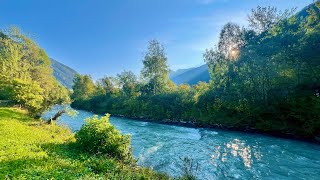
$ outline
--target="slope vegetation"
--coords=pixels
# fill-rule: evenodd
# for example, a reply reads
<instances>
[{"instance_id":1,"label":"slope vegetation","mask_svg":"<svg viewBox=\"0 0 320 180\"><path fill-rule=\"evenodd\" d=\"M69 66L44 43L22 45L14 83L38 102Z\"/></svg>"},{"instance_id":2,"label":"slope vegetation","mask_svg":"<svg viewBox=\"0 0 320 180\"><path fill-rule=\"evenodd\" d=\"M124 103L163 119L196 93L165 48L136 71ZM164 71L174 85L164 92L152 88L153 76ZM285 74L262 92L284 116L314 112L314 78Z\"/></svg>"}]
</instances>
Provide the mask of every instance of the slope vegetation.
<instances>
[{"instance_id":1,"label":"slope vegetation","mask_svg":"<svg viewBox=\"0 0 320 180\"><path fill-rule=\"evenodd\" d=\"M176 73L172 73L172 74L170 77L170 78L176 85L185 84L194 85L201 81L204 82L209 82L210 78L210 76L208 71L208 67L205 63L205 65L201 65L203 66L193 68L180 70L176 71Z\"/></svg>"},{"instance_id":2,"label":"slope vegetation","mask_svg":"<svg viewBox=\"0 0 320 180\"><path fill-rule=\"evenodd\" d=\"M76 147L74 135L69 129L53 125L44 124L27 116L25 111L13 108L0 108L0 179L100 179L169 179L164 175L158 174L148 169L140 168L133 166L127 166L112 158L93 156L81 151Z\"/></svg>"},{"instance_id":3,"label":"slope vegetation","mask_svg":"<svg viewBox=\"0 0 320 180\"><path fill-rule=\"evenodd\" d=\"M69 67L53 59L49 59L51 60L51 67L53 70L53 74L56 79L64 86L69 89L72 89L73 81L74 78L77 73L76 71Z\"/></svg>"}]
</instances>

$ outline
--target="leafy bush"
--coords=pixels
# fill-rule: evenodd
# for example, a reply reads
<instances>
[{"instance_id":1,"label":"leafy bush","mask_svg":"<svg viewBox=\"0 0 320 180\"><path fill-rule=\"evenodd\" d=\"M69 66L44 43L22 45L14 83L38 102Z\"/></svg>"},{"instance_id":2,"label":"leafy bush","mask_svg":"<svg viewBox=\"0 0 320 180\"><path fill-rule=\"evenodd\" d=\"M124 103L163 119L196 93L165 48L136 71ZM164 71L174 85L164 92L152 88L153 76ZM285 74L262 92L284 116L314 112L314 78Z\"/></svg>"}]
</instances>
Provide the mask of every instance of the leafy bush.
<instances>
[{"instance_id":1,"label":"leafy bush","mask_svg":"<svg viewBox=\"0 0 320 180\"><path fill-rule=\"evenodd\" d=\"M99 119L97 115L96 115L91 118L86 119L86 122L76 134L76 138L77 142L81 147L81 148L87 152L98 155L107 155L118 159L127 163L133 163L134 161L130 145L130 135L121 135L119 131L115 129L113 125L109 121L109 114L106 114L105 116Z\"/></svg>"},{"instance_id":2,"label":"leafy bush","mask_svg":"<svg viewBox=\"0 0 320 180\"><path fill-rule=\"evenodd\" d=\"M0 179L90 179L121 179L126 180L139 179L171 179L167 175L158 173L147 168L143 168L131 165L127 166L122 162L120 162L116 159L97 155L97 156L84 152L79 151L77 144L75 142L74 135L69 129L52 124L48 125L30 117L25 110L14 108L0 108Z\"/></svg>"},{"instance_id":3,"label":"leafy bush","mask_svg":"<svg viewBox=\"0 0 320 180\"><path fill-rule=\"evenodd\" d=\"M41 110L44 101L43 92L44 91L37 82L26 82L20 79L14 79L13 82L14 100L18 103L20 104L27 109L29 113L33 115L37 113Z\"/></svg>"},{"instance_id":4,"label":"leafy bush","mask_svg":"<svg viewBox=\"0 0 320 180\"><path fill-rule=\"evenodd\" d=\"M182 165L182 169L183 173L181 177L177 178L180 180L195 180L197 179L195 175L195 174L198 170L198 163L194 163L193 159L188 157L183 157L185 158L179 158L181 159L183 163Z\"/></svg>"}]
</instances>

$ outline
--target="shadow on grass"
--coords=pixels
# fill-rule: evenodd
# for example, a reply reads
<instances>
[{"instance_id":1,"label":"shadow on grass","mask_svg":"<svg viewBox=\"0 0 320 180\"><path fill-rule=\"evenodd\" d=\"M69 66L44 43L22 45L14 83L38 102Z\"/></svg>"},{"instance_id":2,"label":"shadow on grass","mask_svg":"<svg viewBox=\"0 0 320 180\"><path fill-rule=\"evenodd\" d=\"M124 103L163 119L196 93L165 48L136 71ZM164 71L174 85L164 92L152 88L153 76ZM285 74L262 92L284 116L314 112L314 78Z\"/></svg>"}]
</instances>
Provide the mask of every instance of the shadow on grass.
<instances>
[{"instance_id":1,"label":"shadow on grass","mask_svg":"<svg viewBox=\"0 0 320 180\"><path fill-rule=\"evenodd\" d=\"M42 158L22 158L17 160L5 161L0 162L0 179L17 179L21 178L26 179L100 179L139 179L169 179L168 175L157 173L149 169L133 167L127 166L111 158L103 156L93 156L80 151L76 143L70 142L72 143L58 144L50 143L41 145L42 149L47 152L48 157Z\"/></svg>"},{"instance_id":2,"label":"shadow on grass","mask_svg":"<svg viewBox=\"0 0 320 180\"><path fill-rule=\"evenodd\" d=\"M0 120L4 120L13 119L24 122L30 121L33 119L29 117L28 116L28 115L21 112L20 113L18 109L6 108L0 108Z\"/></svg>"},{"instance_id":3,"label":"shadow on grass","mask_svg":"<svg viewBox=\"0 0 320 180\"><path fill-rule=\"evenodd\" d=\"M82 156L80 155L84 153L80 150L80 147L74 142L67 142L69 143L59 144L52 143L42 144L41 146L48 154L49 156L52 155L58 156L64 159L72 159L77 160Z\"/></svg>"},{"instance_id":4,"label":"shadow on grass","mask_svg":"<svg viewBox=\"0 0 320 180\"><path fill-rule=\"evenodd\" d=\"M91 172L89 168L87 168L81 164L81 152L76 149L75 143L71 143L59 144L50 143L48 144L41 145L42 149L47 153L48 157L35 158L23 157L15 160L1 161L0 164L0 179L27 178L25 179L34 178L49 179L53 177L57 177L59 179L72 179L80 177L84 174L90 174Z\"/></svg>"}]
</instances>

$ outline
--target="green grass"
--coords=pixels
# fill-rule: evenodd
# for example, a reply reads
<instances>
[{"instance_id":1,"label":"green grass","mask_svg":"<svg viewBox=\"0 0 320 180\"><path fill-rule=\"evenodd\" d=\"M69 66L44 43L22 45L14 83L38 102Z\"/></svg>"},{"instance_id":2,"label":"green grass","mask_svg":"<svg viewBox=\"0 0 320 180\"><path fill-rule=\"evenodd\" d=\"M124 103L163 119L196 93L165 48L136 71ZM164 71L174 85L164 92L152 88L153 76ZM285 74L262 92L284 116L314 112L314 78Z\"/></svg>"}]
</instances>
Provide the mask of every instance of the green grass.
<instances>
[{"instance_id":1,"label":"green grass","mask_svg":"<svg viewBox=\"0 0 320 180\"><path fill-rule=\"evenodd\" d=\"M13 108L0 108L0 179L170 179L166 175L157 173L149 169L133 166L128 166L112 158L108 158L99 156L91 156L78 150L75 141L74 134L67 128L61 127L54 124L50 125L43 123L39 120L33 119L27 116L25 111Z\"/></svg>"}]
</instances>

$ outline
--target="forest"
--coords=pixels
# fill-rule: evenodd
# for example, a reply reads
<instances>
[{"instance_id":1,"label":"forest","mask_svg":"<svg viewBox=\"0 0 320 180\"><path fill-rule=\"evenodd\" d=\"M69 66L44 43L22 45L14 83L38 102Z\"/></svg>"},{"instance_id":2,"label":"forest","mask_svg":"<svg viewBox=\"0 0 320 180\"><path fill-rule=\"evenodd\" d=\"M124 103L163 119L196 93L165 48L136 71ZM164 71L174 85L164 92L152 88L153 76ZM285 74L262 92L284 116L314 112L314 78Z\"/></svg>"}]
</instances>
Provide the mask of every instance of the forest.
<instances>
[{"instance_id":1,"label":"forest","mask_svg":"<svg viewBox=\"0 0 320 180\"><path fill-rule=\"evenodd\" d=\"M232 22L225 24L221 30L218 43L213 47L206 50L203 56L204 60L208 65L211 78L209 83L200 82L195 85L182 84L178 86L171 82L168 75L169 71L168 62L164 46L157 40L151 40L143 57L143 68L139 77L130 71L123 71L115 77L107 76L95 82L89 75L77 75L74 81L73 92L71 96L72 102L72 107L102 114L109 113L113 115L141 119L147 119L157 122L185 122L194 124L201 127L216 127L239 130L255 131L284 136L308 139L313 139L320 136L320 40L320 2L315 2L298 13L294 8L282 12L273 7L256 7L248 16L248 27L242 27Z\"/></svg>"},{"instance_id":2,"label":"forest","mask_svg":"<svg viewBox=\"0 0 320 180\"><path fill-rule=\"evenodd\" d=\"M69 128L58 125L52 120L55 120L64 113L72 114L71 110L65 110L57 112L56 118L44 119L40 116L55 104L69 104L71 92L57 81L54 76L50 66L51 62L45 51L38 46L33 40L22 34L18 28L13 27L6 30L0 31L0 137L0 179L129 179L171 179L168 175L156 172L147 168L138 167L132 153L130 136L121 134L109 121L109 115L101 118L94 117L86 119L86 123L82 127L77 133L72 132Z\"/></svg>"}]
</instances>

